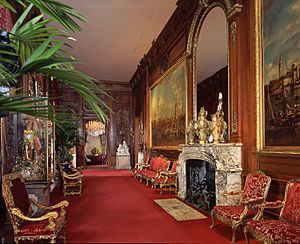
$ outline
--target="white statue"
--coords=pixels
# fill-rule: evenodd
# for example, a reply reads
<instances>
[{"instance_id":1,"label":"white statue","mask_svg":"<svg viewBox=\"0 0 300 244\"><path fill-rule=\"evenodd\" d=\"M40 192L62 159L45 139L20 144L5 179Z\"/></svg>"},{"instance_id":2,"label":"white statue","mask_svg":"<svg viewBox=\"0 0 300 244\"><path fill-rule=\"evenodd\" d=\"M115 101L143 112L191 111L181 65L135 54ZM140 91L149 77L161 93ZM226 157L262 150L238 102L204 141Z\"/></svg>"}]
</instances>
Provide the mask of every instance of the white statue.
<instances>
[{"instance_id":1,"label":"white statue","mask_svg":"<svg viewBox=\"0 0 300 244\"><path fill-rule=\"evenodd\" d=\"M119 144L117 151L117 155L129 155L129 148L125 141L123 141L123 144Z\"/></svg>"},{"instance_id":2,"label":"white statue","mask_svg":"<svg viewBox=\"0 0 300 244\"><path fill-rule=\"evenodd\" d=\"M117 154L121 154L123 150L122 148L122 144L119 144L117 151Z\"/></svg>"},{"instance_id":3,"label":"white statue","mask_svg":"<svg viewBox=\"0 0 300 244\"><path fill-rule=\"evenodd\" d=\"M123 141L123 146L124 154L129 154L129 148L125 141Z\"/></svg>"}]
</instances>

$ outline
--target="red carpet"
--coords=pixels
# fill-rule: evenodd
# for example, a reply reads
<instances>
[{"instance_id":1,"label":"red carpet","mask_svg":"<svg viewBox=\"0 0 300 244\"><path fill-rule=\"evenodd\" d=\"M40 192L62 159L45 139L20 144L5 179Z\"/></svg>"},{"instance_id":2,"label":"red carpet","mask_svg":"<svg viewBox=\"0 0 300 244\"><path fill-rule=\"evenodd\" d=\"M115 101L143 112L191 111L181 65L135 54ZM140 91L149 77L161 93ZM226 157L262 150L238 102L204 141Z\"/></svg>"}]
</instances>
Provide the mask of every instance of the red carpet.
<instances>
[{"instance_id":1,"label":"red carpet","mask_svg":"<svg viewBox=\"0 0 300 244\"><path fill-rule=\"evenodd\" d=\"M99 176L103 177L112 176L132 176L132 172L129 170L121 170L123 169L117 170L108 170L104 169L102 170L88 169L83 171L85 177L94 176Z\"/></svg>"},{"instance_id":2,"label":"red carpet","mask_svg":"<svg viewBox=\"0 0 300 244\"><path fill-rule=\"evenodd\" d=\"M131 177L131 172L128 170L93 170L86 170L84 173L84 186L82 196L71 196L66 198L70 201L70 205L67 210L67 241L70 243L214 243L218 244L231 242L231 228L223 224L219 224L213 229L209 228L210 222L210 218L202 220L182 221L177 221L156 204L153 200L161 198L174 197L165 193L161 196L150 188ZM59 191L59 194L52 194L51 199L55 202L64 198ZM245 243L243 233L237 232L237 243Z\"/></svg>"}]
</instances>

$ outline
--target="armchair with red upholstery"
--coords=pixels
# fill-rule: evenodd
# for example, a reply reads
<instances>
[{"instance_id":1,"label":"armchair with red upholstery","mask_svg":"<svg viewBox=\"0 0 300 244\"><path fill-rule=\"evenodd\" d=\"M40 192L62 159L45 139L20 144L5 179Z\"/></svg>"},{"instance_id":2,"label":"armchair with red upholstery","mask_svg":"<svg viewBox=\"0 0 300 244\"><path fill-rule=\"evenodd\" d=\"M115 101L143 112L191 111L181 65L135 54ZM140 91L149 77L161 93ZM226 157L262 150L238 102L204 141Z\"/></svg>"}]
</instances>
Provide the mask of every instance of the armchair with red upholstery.
<instances>
[{"instance_id":1,"label":"armchair with red upholstery","mask_svg":"<svg viewBox=\"0 0 300 244\"><path fill-rule=\"evenodd\" d=\"M177 182L177 161L174 161L170 170L168 170L160 171L158 176L152 179L152 186L155 190L158 186L160 189L160 194L162 194L162 190L165 188L170 190L168 191L174 191L176 194L178 185Z\"/></svg>"},{"instance_id":2,"label":"armchair with red upholstery","mask_svg":"<svg viewBox=\"0 0 300 244\"><path fill-rule=\"evenodd\" d=\"M267 202L258 206L262 210L266 209L270 209L281 208L280 215L278 220L265 219L259 220L262 215L261 213L255 217L255 219L248 222L244 229L245 236L247 244L249 242L247 234L249 232L258 240L264 243L300 243L300 178L293 181L288 182L286 187L284 201Z\"/></svg>"},{"instance_id":3,"label":"armchair with red upholstery","mask_svg":"<svg viewBox=\"0 0 300 244\"><path fill-rule=\"evenodd\" d=\"M271 178L260 171L256 171L247 175L243 190L241 193L240 204L233 206L215 206L211 212L212 219L212 223L211 228L215 227L215 218L232 227L232 243L236 242L235 241L235 232L238 227L243 224L248 220L252 218L257 214L257 209L254 207L258 204L264 203L266 199L269 189L271 181Z\"/></svg>"},{"instance_id":4,"label":"armchair with red upholstery","mask_svg":"<svg viewBox=\"0 0 300 244\"><path fill-rule=\"evenodd\" d=\"M66 216L65 208L69 205L68 201L64 201L52 206L45 206L38 203L34 200L29 198L25 184L20 173L12 173L3 176L2 187L3 195L13 228L14 234L14 240L17 244L20 241L30 241L39 242L45 239L50 239L51 243L55 243L57 238L61 237L60 234L62 234L62 237L65 241L65 233L64 229L66 221ZM32 205L43 210L43 215L35 216L32 210Z\"/></svg>"}]
</instances>

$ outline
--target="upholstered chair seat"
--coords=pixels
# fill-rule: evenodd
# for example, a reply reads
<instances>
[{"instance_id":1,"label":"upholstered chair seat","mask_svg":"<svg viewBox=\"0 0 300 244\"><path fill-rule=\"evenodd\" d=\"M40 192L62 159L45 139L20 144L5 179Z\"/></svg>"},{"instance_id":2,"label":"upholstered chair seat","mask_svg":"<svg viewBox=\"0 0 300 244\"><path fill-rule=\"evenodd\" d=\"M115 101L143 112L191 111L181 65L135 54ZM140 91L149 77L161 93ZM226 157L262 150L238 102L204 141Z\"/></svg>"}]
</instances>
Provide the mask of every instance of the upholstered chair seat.
<instances>
[{"instance_id":1,"label":"upholstered chair seat","mask_svg":"<svg viewBox=\"0 0 300 244\"><path fill-rule=\"evenodd\" d=\"M65 234L64 229L66 221L65 214L65 208L69 205L68 201L62 201L55 205L51 206L45 206L40 204L36 201L29 198L26 187L21 177L20 173L12 173L3 176L2 187L3 195L13 228L14 232L14 239L17 244L20 241L28 241L39 242L45 239L50 239L51 243L55 242L57 238L61 236L65 241ZM32 209L33 206L41 209L42 214L37 215ZM38 214L41 211L37 211Z\"/></svg>"},{"instance_id":2,"label":"upholstered chair seat","mask_svg":"<svg viewBox=\"0 0 300 244\"><path fill-rule=\"evenodd\" d=\"M223 216L223 217L231 220L232 221L239 221L240 217L244 210L245 209L244 206L240 205L235 205L231 206L219 206L214 209L216 215ZM248 209L247 214L246 212L245 218L252 218L257 214L257 210L253 209Z\"/></svg>"},{"instance_id":3,"label":"upholstered chair seat","mask_svg":"<svg viewBox=\"0 0 300 244\"><path fill-rule=\"evenodd\" d=\"M300 243L300 179L297 180L292 181L287 184L286 188L284 201L269 202L256 206L260 209L272 209L281 208L279 219L278 220L258 219L262 217L262 213L254 219L248 222L244 229L245 237L248 244L249 242L247 232L251 233L256 239L264 243Z\"/></svg>"},{"instance_id":4,"label":"upholstered chair seat","mask_svg":"<svg viewBox=\"0 0 300 244\"><path fill-rule=\"evenodd\" d=\"M215 206L211 212L212 219L212 223L211 228L215 227L215 218L232 227L232 243L236 242L235 241L235 232L238 227L245 224L248 220L253 218L257 213L256 205L265 202L269 189L271 181L271 178L260 171L254 172L247 175L243 191L241 193L240 205L226 206Z\"/></svg>"}]
</instances>

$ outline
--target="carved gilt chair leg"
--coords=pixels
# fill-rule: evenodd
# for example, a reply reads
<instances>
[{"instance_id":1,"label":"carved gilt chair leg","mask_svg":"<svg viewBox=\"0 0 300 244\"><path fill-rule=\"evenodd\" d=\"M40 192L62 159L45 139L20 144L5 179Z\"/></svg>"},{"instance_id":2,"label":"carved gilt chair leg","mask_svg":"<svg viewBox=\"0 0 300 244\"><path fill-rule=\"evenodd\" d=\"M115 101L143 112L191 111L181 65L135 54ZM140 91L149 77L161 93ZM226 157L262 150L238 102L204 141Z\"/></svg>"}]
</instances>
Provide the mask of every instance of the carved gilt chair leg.
<instances>
[{"instance_id":1,"label":"carved gilt chair leg","mask_svg":"<svg viewBox=\"0 0 300 244\"><path fill-rule=\"evenodd\" d=\"M156 184L154 183L153 182L152 187L153 191L157 190L156 189Z\"/></svg>"},{"instance_id":2,"label":"carved gilt chair leg","mask_svg":"<svg viewBox=\"0 0 300 244\"><path fill-rule=\"evenodd\" d=\"M244 234L246 242L246 244L249 244L249 240L248 236L247 232L248 234L247 228L244 228Z\"/></svg>"},{"instance_id":3,"label":"carved gilt chair leg","mask_svg":"<svg viewBox=\"0 0 300 244\"><path fill-rule=\"evenodd\" d=\"M232 243L235 243L235 239L236 227L238 226L234 225L232 227Z\"/></svg>"},{"instance_id":4,"label":"carved gilt chair leg","mask_svg":"<svg viewBox=\"0 0 300 244\"><path fill-rule=\"evenodd\" d=\"M213 228L215 225L215 215L213 210L212 209L211 216L212 223L210 227L211 228Z\"/></svg>"}]
</instances>

